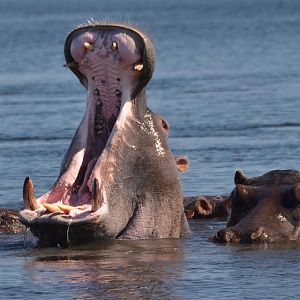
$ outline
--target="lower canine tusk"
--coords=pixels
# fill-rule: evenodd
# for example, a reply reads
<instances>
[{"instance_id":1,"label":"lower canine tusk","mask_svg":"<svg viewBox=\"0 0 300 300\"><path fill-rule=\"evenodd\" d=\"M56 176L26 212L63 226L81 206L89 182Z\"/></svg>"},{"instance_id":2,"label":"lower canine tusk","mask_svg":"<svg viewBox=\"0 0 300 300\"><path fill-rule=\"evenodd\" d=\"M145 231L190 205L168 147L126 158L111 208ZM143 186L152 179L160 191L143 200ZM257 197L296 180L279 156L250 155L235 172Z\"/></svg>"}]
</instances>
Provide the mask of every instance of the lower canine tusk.
<instances>
[{"instance_id":1,"label":"lower canine tusk","mask_svg":"<svg viewBox=\"0 0 300 300\"><path fill-rule=\"evenodd\" d=\"M94 177L93 186L93 187L91 199L92 210L93 212L97 211L100 207L99 198L99 183L97 179L95 178Z\"/></svg>"},{"instance_id":2,"label":"lower canine tusk","mask_svg":"<svg viewBox=\"0 0 300 300\"><path fill-rule=\"evenodd\" d=\"M30 177L28 175L25 179L23 187L23 196L24 206L26 209L35 210L39 208L40 208L35 196L33 183Z\"/></svg>"}]
</instances>

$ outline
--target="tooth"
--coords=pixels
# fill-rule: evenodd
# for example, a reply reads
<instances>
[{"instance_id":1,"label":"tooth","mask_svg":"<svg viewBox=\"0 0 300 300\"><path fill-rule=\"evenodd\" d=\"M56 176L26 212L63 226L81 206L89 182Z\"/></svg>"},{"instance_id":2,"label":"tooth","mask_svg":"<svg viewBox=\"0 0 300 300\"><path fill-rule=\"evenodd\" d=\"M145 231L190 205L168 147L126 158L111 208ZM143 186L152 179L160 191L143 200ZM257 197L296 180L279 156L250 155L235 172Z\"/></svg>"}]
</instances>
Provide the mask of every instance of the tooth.
<instances>
[{"instance_id":1,"label":"tooth","mask_svg":"<svg viewBox=\"0 0 300 300\"><path fill-rule=\"evenodd\" d=\"M143 64L135 64L134 66L134 70L141 71L143 68L144 67Z\"/></svg>"},{"instance_id":2,"label":"tooth","mask_svg":"<svg viewBox=\"0 0 300 300\"><path fill-rule=\"evenodd\" d=\"M58 206L58 208L62 211L67 214L69 214L70 211L74 209L82 209L83 211L84 207L82 206L75 206L77 207L73 206L67 205L60 203L56 205Z\"/></svg>"},{"instance_id":3,"label":"tooth","mask_svg":"<svg viewBox=\"0 0 300 300\"><path fill-rule=\"evenodd\" d=\"M118 48L118 44L114 41L115 42L112 42L111 48L112 50L116 50Z\"/></svg>"},{"instance_id":4,"label":"tooth","mask_svg":"<svg viewBox=\"0 0 300 300\"><path fill-rule=\"evenodd\" d=\"M87 49L89 50L93 50L93 45L87 42L84 42L83 46Z\"/></svg>"},{"instance_id":5,"label":"tooth","mask_svg":"<svg viewBox=\"0 0 300 300\"><path fill-rule=\"evenodd\" d=\"M95 178L94 178L92 194L91 199L92 210L93 212L97 211L100 207L99 198L99 183L97 179Z\"/></svg>"},{"instance_id":6,"label":"tooth","mask_svg":"<svg viewBox=\"0 0 300 300\"><path fill-rule=\"evenodd\" d=\"M23 187L23 196L24 206L26 209L35 210L41 207L39 205L37 202L34 191L34 187L31 179L28 175L25 179Z\"/></svg>"},{"instance_id":7,"label":"tooth","mask_svg":"<svg viewBox=\"0 0 300 300\"><path fill-rule=\"evenodd\" d=\"M57 204L44 203L43 205L49 212L54 213L64 213L58 206Z\"/></svg>"},{"instance_id":8,"label":"tooth","mask_svg":"<svg viewBox=\"0 0 300 300\"><path fill-rule=\"evenodd\" d=\"M86 57L85 57L81 60L80 64L83 65L87 63L88 62L88 58Z\"/></svg>"}]
</instances>

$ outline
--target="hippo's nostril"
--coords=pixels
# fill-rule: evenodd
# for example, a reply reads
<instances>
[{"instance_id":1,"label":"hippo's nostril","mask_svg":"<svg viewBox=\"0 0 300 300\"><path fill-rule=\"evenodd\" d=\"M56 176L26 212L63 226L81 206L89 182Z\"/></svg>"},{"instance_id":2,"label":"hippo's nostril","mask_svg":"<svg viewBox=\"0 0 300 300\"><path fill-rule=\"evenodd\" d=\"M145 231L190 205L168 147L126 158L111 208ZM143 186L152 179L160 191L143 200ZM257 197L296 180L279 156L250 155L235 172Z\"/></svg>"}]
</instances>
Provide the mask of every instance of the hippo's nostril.
<instances>
[{"instance_id":1,"label":"hippo's nostril","mask_svg":"<svg viewBox=\"0 0 300 300\"><path fill-rule=\"evenodd\" d=\"M251 242L256 242L261 243L270 242L271 240L269 233L264 229L264 228L260 227L259 228L255 230L255 231L251 233L250 238L253 241Z\"/></svg>"},{"instance_id":2,"label":"hippo's nostril","mask_svg":"<svg viewBox=\"0 0 300 300\"><path fill-rule=\"evenodd\" d=\"M261 227L259 228L253 232L252 232L250 236L251 240L257 240L263 233L263 228Z\"/></svg>"},{"instance_id":3,"label":"hippo's nostril","mask_svg":"<svg viewBox=\"0 0 300 300\"><path fill-rule=\"evenodd\" d=\"M222 242L222 237L220 233L222 232L220 231L218 231L215 235L215 240L221 242Z\"/></svg>"},{"instance_id":4,"label":"hippo's nostril","mask_svg":"<svg viewBox=\"0 0 300 300\"><path fill-rule=\"evenodd\" d=\"M227 242L226 237L226 229L223 229L219 231L215 234L215 237L216 241L223 243L226 243Z\"/></svg>"}]
</instances>

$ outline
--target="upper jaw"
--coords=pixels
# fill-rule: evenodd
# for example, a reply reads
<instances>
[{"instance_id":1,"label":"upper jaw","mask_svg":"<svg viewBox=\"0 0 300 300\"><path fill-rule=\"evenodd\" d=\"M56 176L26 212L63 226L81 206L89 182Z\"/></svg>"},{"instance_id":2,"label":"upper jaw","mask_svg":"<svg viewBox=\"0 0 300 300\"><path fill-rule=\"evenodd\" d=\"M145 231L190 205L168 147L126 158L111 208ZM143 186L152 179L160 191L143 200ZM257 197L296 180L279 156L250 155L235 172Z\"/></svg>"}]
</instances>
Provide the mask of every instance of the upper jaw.
<instances>
[{"instance_id":1,"label":"upper jaw","mask_svg":"<svg viewBox=\"0 0 300 300\"><path fill-rule=\"evenodd\" d=\"M131 99L137 98L137 96L147 84L151 78L155 67L155 51L152 43L148 35L139 29L135 27L126 24L105 22L95 21L88 21L88 23L80 25L68 35L65 41L64 50L66 62L66 66L76 75L83 86L88 87L88 80L84 74L78 69L78 63L74 59L71 53L71 45L73 40L83 31L89 31L102 30L109 31L116 30L120 29L122 32L126 32L133 37L135 41L139 44L142 50L142 58L141 62L144 67L140 71L139 79L135 87L131 93Z\"/></svg>"},{"instance_id":2,"label":"upper jaw","mask_svg":"<svg viewBox=\"0 0 300 300\"><path fill-rule=\"evenodd\" d=\"M92 121L95 130L91 133L89 127L91 120L96 113L95 104L97 96L96 90L98 87L91 70L93 65L87 65L84 61L87 56L92 62L93 56L92 49L87 49L83 52L83 57L74 55L74 46L72 51L72 46L77 39L86 32L90 32L96 35L100 32L125 33L134 40L141 52L140 58L128 65L128 69L124 68L121 70L125 75L125 82L129 87L124 86L123 93L121 99L121 107L125 102L138 98L147 83L151 78L154 67L154 49L148 37L140 31L130 26L118 24L105 24L98 22L93 22L82 26L70 33L65 42L65 54L67 65L75 74L83 85L88 89L88 102L87 107L88 113L81 124L78 130L78 136L75 135L74 139L79 144L78 149L73 151L69 162L66 163L67 167L61 174L54 187L47 193L38 199L35 198L34 193L33 186L28 185L28 181L24 183L24 197L25 209L20 212L20 219L25 225L30 226L41 224L54 223L63 225L78 224L98 222L108 214L107 205L103 197L98 209L93 209L92 201L85 206L82 212L77 215L58 213L54 211L47 213L44 205L48 203L56 203L63 200L55 196L57 186L63 185L65 189L73 188L74 179L69 179L75 174L70 174L68 163L73 166L78 161L78 172L86 154L91 148L89 143L92 139L95 145L99 142L96 125L96 120ZM93 193L93 188L90 183L93 178L85 183L91 195ZM25 207L31 202L35 202L35 207ZM142 68L135 69L135 65L142 65ZM102 148L98 154L101 159ZM97 50L95 44L91 46L95 47L94 54ZM115 130L111 126L110 133ZM100 189L98 197L102 197ZM78 61L78 56L84 62ZM116 120L119 115L115 115ZM92 115L89 111L93 111Z\"/></svg>"}]
</instances>

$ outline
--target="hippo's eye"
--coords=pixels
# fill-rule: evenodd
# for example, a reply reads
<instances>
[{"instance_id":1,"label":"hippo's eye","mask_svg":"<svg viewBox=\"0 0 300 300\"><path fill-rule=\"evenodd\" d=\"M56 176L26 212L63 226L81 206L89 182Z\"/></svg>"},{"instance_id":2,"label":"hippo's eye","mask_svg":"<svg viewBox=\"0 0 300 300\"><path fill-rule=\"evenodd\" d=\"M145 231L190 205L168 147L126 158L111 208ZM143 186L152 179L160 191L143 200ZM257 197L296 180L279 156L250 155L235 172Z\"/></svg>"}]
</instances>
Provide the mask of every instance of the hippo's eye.
<instances>
[{"instance_id":1,"label":"hippo's eye","mask_svg":"<svg viewBox=\"0 0 300 300\"><path fill-rule=\"evenodd\" d=\"M111 47L111 48L113 51L118 49L118 44L114 41L113 40Z\"/></svg>"}]
</instances>

